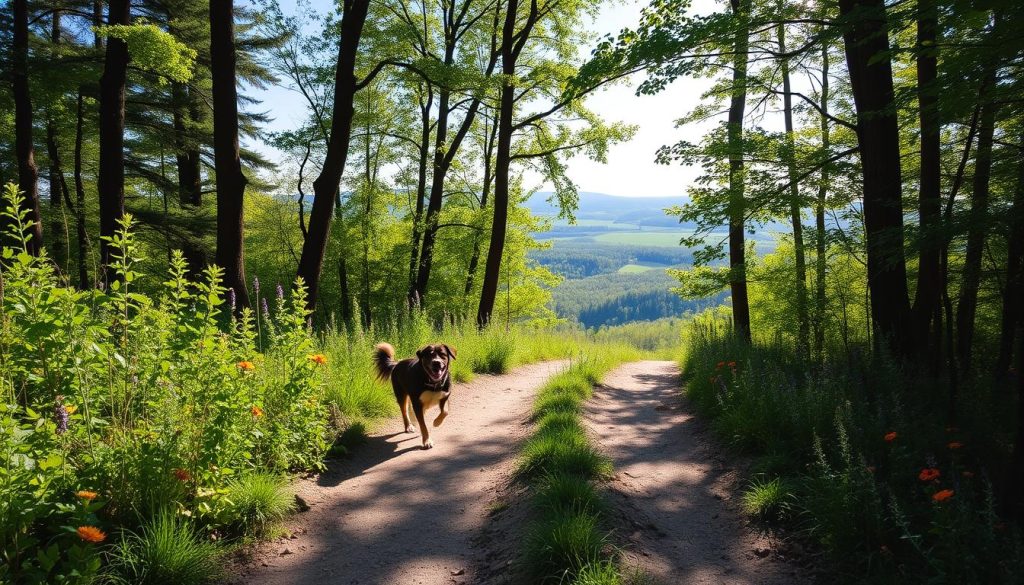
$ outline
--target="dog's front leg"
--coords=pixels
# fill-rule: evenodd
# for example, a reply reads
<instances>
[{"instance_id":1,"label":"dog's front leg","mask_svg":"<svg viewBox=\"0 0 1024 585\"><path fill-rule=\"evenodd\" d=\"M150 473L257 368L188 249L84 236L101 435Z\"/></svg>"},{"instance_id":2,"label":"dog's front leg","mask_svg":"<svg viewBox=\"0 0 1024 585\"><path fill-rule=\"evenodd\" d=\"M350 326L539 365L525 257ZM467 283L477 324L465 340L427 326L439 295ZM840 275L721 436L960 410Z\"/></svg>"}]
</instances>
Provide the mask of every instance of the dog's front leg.
<instances>
[{"instance_id":1,"label":"dog's front leg","mask_svg":"<svg viewBox=\"0 0 1024 585\"><path fill-rule=\"evenodd\" d=\"M441 425L448 414L448 405L449 397L443 397L439 402L440 413L433 422L433 426L436 427L442 426Z\"/></svg>"},{"instance_id":2,"label":"dog's front leg","mask_svg":"<svg viewBox=\"0 0 1024 585\"><path fill-rule=\"evenodd\" d=\"M429 435L429 430L424 417L424 409L418 397L412 400L413 405L413 409L420 428L422 443L424 449L429 449L434 447Z\"/></svg>"}]
</instances>

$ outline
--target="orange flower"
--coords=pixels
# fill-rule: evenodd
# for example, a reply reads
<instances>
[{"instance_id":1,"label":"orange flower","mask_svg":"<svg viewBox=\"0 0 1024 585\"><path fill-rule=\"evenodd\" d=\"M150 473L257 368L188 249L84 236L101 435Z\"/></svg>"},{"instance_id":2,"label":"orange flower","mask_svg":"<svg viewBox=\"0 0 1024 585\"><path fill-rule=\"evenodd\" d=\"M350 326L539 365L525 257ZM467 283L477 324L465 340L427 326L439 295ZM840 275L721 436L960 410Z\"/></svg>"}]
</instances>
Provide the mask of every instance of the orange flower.
<instances>
[{"instance_id":1,"label":"orange flower","mask_svg":"<svg viewBox=\"0 0 1024 585\"><path fill-rule=\"evenodd\" d=\"M99 529L93 526L81 526L76 529L76 531L79 537L84 541L92 543L98 543L103 542L106 538L106 534Z\"/></svg>"},{"instance_id":2,"label":"orange flower","mask_svg":"<svg viewBox=\"0 0 1024 585\"><path fill-rule=\"evenodd\" d=\"M897 437L897 433L894 431L893 431L886 433L884 436L884 440L887 442L893 442Z\"/></svg>"},{"instance_id":3,"label":"orange flower","mask_svg":"<svg viewBox=\"0 0 1024 585\"><path fill-rule=\"evenodd\" d=\"M725 362L721 361L717 363L716 368L722 368L725 364Z\"/></svg>"},{"instance_id":4,"label":"orange flower","mask_svg":"<svg viewBox=\"0 0 1024 585\"><path fill-rule=\"evenodd\" d=\"M76 492L77 497L87 501L91 501L98 497L98 493L93 491L83 490Z\"/></svg>"},{"instance_id":5,"label":"orange flower","mask_svg":"<svg viewBox=\"0 0 1024 585\"><path fill-rule=\"evenodd\" d=\"M974 477L976 477L975 476L974 472L970 471L963 471L962 474L963 477L970 479Z\"/></svg>"},{"instance_id":6,"label":"orange flower","mask_svg":"<svg viewBox=\"0 0 1024 585\"><path fill-rule=\"evenodd\" d=\"M257 418L261 417L265 414L264 413L263 409L256 405L251 406L251 412L252 416Z\"/></svg>"},{"instance_id":7,"label":"orange flower","mask_svg":"<svg viewBox=\"0 0 1024 585\"><path fill-rule=\"evenodd\" d=\"M926 482L935 480L939 478L941 474L939 470L934 468L925 468L927 469L922 469L918 476L920 480Z\"/></svg>"},{"instance_id":8,"label":"orange flower","mask_svg":"<svg viewBox=\"0 0 1024 585\"><path fill-rule=\"evenodd\" d=\"M941 502L953 497L955 493L954 490L948 489L944 489L935 493L932 497L933 501L937 502Z\"/></svg>"},{"instance_id":9,"label":"orange flower","mask_svg":"<svg viewBox=\"0 0 1024 585\"><path fill-rule=\"evenodd\" d=\"M322 354L315 354L308 356L309 361L310 360L318 365L322 365L326 364L327 360L326 356Z\"/></svg>"},{"instance_id":10,"label":"orange flower","mask_svg":"<svg viewBox=\"0 0 1024 585\"><path fill-rule=\"evenodd\" d=\"M726 364L731 368L735 368L736 366L736 362L734 361L730 361Z\"/></svg>"},{"instance_id":11,"label":"orange flower","mask_svg":"<svg viewBox=\"0 0 1024 585\"><path fill-rule=\"evenodd\" d=\"M180 482L187 482L191 480L192 476L187 470L179 468L172 469L172 473Z\"/></svg>"},{"instance_id":12,"label":"orange flower","mask_svg":"<svg viewBox=\"0 0 1024 585\"><path fill-rule=\"evenodd\" d=\"M243 371L250 371L255 369L255 365L249 361L241 361L236 364L239 369Z\"/></svg>"},{"instance_id":13,"label":"orange flower","mask_svg":"<svg viewBox=\"0 0 1024 585\"><path fill-rule=\"evenodd\" d=\"M948 443L948 448L952 450L954 450L959 449L963 447L963 443L955 441Z\"/></svg>"}]
</instances>

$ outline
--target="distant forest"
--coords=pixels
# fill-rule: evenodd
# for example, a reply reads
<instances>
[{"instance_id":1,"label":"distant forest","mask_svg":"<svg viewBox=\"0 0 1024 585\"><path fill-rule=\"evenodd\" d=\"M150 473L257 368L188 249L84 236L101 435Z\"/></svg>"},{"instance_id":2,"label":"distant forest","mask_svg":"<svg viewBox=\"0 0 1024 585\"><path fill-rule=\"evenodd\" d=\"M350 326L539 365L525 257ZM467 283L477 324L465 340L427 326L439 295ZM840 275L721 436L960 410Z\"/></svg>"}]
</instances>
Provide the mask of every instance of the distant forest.
<instances>
[{"instance_id":1,"label":"distant forest","mask_svg":"<svg viewBox=\"0 0 1024 585\"><path fill-rule=\"evenodd\" d=\"M569 279L577 279L615 272L624 265L634 263L645 263L672 266L692 263L692 257L688 249L650 246L606 245L584 240L575 240L570 242L557 241L552 248L532 251L530 256L548 269ZM677 281L666 277L665 281L671 285Z\"/></svg>"}]
</instances>

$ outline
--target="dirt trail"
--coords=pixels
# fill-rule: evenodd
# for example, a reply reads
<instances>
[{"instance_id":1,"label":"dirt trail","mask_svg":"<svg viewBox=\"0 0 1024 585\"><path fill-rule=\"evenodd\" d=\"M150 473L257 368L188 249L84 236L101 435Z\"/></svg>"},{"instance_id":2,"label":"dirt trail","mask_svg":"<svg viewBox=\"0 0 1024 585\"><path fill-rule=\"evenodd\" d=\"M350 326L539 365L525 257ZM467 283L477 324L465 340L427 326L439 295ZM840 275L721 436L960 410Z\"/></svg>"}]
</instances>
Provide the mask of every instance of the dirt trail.
<instances>
[{"instance_id":1,"label":"dirt trail","mask_svg":"<svg viewBox=\"0 0 1024 585\"><path fill-rule=\"evenodd\" d=\"M507 484L519 442L529 431L527 419L534 392L564 363L550 362L521 368L506 376L479 376L473 382L455 385L451 403L451 414L440 429L431 429L436 448L421 451L418 434L402 434L398 415L348 459L336 463L321 476L298 482L297 492L312 508L296 516L287 524L294 536L265 544L239 573L233 582L257 585L339 584L450 585L454 583L477 583L472 573L475 560L472 543L488 521L488 504L496 490Z\"/></svg>"},{"instance_id":2,"label":"dirt trail","mask_svg":"<svg viewBox=\"0 0 1024 585\"><path fill-rule=\"evenodd\" d=\"M754 532L736 509L736 472L716 449L680 394L679 370L673 362L646 361L627 364L610 374L587 404L587 424L602 451L613 459L616 474L611 487L627 544L625 548L626 564L648 572L659 584L721 584L736 585L800 583L799 572L775 551L767 540Z\"/></svg>"}]
</instances>

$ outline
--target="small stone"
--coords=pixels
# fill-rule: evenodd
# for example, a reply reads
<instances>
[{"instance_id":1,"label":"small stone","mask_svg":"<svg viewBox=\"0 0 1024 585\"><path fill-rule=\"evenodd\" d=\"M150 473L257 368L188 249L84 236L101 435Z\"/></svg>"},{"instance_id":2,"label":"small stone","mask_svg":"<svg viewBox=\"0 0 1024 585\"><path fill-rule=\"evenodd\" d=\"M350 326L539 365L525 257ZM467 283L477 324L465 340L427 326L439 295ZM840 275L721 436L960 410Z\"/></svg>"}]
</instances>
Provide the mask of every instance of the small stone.
<instances>
[{"instance_id":1,"label":"small stone","mask_svg":"<svg viewBox=\"0 0 1024 585\"><path fill-rule=\"evenodd\" d=\"M460 576L465 574L465 570L461 568L454 570L450 571L451 575L454 576Z\"/></svg>"},{"instance_id":2,"label":"small stone","mask_svg":"<svg viewBox=\"0 0 1024 585\"><path fill-rule=\"evenodd\" d=\"M771 551L768 547L758 547L754 549L754 553L760 558L763 558L769 555Z\"/></svg>"},{"instance_id":3,"label":"small stone","mask_svg":"<svg viewBox=\"0 0 1024 585\"><path fill-rule=\"evenodd\" d=\"M288 555L294 553L288 548L284 548L279 554L282 556Z\"/></svg>"}]
</instances>

